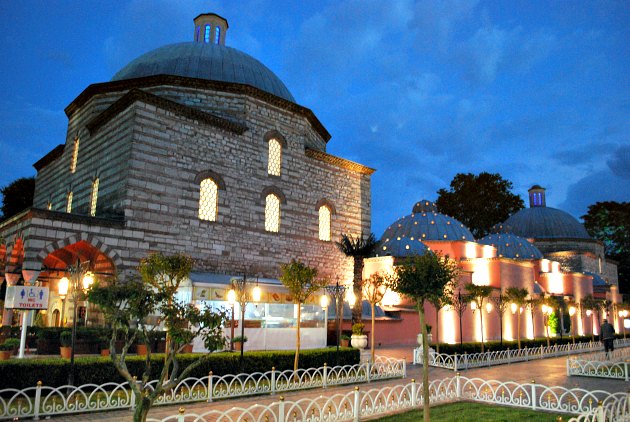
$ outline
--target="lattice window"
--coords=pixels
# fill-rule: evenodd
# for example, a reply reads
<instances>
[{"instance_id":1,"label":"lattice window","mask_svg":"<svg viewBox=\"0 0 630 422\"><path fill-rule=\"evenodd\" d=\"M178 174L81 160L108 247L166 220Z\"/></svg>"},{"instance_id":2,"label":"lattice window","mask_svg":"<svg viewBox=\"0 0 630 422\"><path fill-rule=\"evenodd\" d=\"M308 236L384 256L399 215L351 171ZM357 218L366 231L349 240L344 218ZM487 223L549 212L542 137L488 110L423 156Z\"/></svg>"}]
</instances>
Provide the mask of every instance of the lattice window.
<instances>
[{"instance_id":1,"label":"lattice window","mask_svg":"<svg viewBox=\"0 0 630 422\"><path fill-rule=\"evenodd\" d=\"M95 217L96 213L98 196L99 182L99 178L96 178L92 183L92 188L90 202L90 215Z\"/></svg>"},{"instance_id":2,"label":"lattice window","mask_svg":"<svg viewBox=\"0 0 630 422\"><path fill-rule=\"evenodd\" d=\"M331 241L331 210L326 206L324 205L319 208L319 239L323 241Z\"/></svg>"},{"instance_id":3,"label":"lattice window","mask_svg":"<svg viewBox=\"0 0 630 422\"><path fill-rule=\"evenodd\" d=\"M73 151L71 159L70 170L73 174L76 170L77 163L78 159L79 143L79 138L75 138L74 142Z\"/></svg>"},{"instance_id":4,"label":"lattice window","mask_svg":"<svg viewBox=\"0 0 630 422\"><path fill-rule=\"evenodd\" d=\"M280 176L281 174L282 148L281 143L276 139L269 139L268 162L268 175Z\"/></svg>"},{"instance_id":5,"label":"lattice window","mask_svg":"<svg viewBox=\"0 0 630 422\"><path fill-rule=\"evenodd\" d=\"M200 220L216 221L218 209L218 185L212 178L203 179L200 184L199 218Z\"/></svg>"},{"instance_id":6,"label":"lattice window","mask_svg":"<svg viewBox=\"0 0 630 422\"><path fill-rule=\"evenodd\" d=\"M280 225L280 199L277 195L273 194L266 195L265 212L265 230L271 232L278 232Z\"/></svg>"},{"instance_id":7,"label":"lattice window","mask_svg":"<svg viewBox=\"0 0 630 422\"><path fill-rule=\"evenodd\" d=\"M71 213L72 211L73 192L69 192L67 195L67 199L66 210L67 213Z\"/></svg>"}]
</instances>

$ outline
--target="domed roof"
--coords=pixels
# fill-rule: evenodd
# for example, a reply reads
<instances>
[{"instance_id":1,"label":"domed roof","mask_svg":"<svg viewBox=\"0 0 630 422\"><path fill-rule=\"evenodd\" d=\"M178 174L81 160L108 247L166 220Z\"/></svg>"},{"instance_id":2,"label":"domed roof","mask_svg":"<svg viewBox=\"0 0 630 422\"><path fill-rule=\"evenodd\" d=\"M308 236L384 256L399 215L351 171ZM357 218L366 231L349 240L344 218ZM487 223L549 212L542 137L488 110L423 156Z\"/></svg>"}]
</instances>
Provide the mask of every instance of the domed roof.
<instances>
[{"instance_id":1,"label":"domed roof","mask_svg":"<svg viewBox=\"0 0 630 422\"><path fill-rule=\"evenodd\" d=\"M508 231L519 236L527 238L543 239L562 238L591 239L583 225L578 222L574 217L563 211L554 208L543 206L522 209L507 219L502 225Z\"/></svg>"},{"instance_id":2,"label":"domed roof","mask_svg":"<svg viewBox=\"0 0 630 422\"><path fill-rule=\"evenodd\" d=\"M413 213L398 220L389 226L382 235L381 240L376 252L379 256L388 255L399 257L405 257L413 255L422 255L428 248L421 242L426 240L441 241L474 241L472 234L462 223L453 218L437 212L435 204L426 200L414 204Z\"/></svg>"},{"instance_id":3,"label":"domed roof","mask_svg":"<svg viewBox=\"0 0 630 422\"><path fill-rule=\"evenodd\" d=\"M477 241L477 243L493 246L497 248L497 254L499 257L503 257L520 260L535 259L542 259L543 255L537 248L526 239L510 233L504 233L500 234L491 234Z\"/></svg>"},{"instance_id":4,"label":"domed roof","mask_svg":"<svg viewBox=\"0 0 630 422\"><path fill-rule=\"evenodd\" d=\"M268 68L250 55L233 48L218 44L195 42L184 42L164 46L144 54L132 61L115 74L111 81L123 80L163 74L249 85L289 101L295 102L294 98L282 81Z\"/></svg>"}]
</instances>

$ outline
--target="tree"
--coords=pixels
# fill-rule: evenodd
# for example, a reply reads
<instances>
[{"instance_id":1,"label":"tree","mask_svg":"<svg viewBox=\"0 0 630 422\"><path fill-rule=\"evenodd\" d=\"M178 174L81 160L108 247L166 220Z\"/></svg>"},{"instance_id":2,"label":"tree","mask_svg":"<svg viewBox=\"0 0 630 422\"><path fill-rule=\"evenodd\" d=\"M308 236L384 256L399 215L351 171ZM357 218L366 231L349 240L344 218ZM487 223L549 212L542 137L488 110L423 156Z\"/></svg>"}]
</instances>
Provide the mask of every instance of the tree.
<instances>
[{"instance_id":1,"label":"tree","mask_svg":"<svg viewBox=\"0 0 630 422\"><path fill-rule=\"evenodd\" d=\"M421 256L416 255L408 258L402 265L395 267L392 289L414 300L419 314L420 327L422 334L423 364L423 409L424 421L430 421L428 366L428 352L427 329L425 321L425 302L434 300L438 297L451 295L456 285L456 279L459 273L456 263L448 258L432 252L428 252Z\"/></svg>"},{"instance_id":2,"label":"tree","mask_svg":"<svg viewBox=\"0 0 630 422\"><path fill-rule=\"evenodd\" d=\"M508 308L509 303L506 297L500 290L498 296L490 296L490 300L494 303L497 315L499 319L500 325L500 344L503 345L503 321L504 315Z\"/></svg>"},{"instance_id":3,"label":"tree","mask_svg":"<svg viewBox=\"0 0 630 422\"><path fill-rule=\"evenodd\" d=\"M583 215L584 224L589 234L604 243L606 256L618 262L618 272L620 292L628 294L630 291L630 202L610 202L598 202L593 205L589 206L587 214Z\"/></svg>"},{"instance_id":4,"label":"tree","mask_svg":"<svg viewBox=\"0 0 630 422\"><path fill-rule=\"evenodd\" d=\"M473 304L475 305L473 312L478 309L480 317L481 339L481 352L484 353L483 321L483 312L484 308L483 304L485 299L489 298L492 292L493 288L490 286L486 286L476 285L472 283L467 283L465 287L469 295L472 299Z\"/></svg>"},{"instance_id":5,"label":"tree","mask_svg":"<svg viewBox=\"0 0 630 422\"><path fill-rule=\"evenodd\" d=\"M460 290L458 289L457 293L453 293L451 297L452 306L458 315L459 324L460 344L460 352L463 352L463 334L462 323L463 315L467 308L470 298L466 295L462 295Z\"/></svg>"},{"instance_id":6,"label":"tree","mask_svg":"<svg viewBox=\"0 0 630 422\"><path fill-rule=\"evenodd\" d=\"M368 279L363 280L363 295L370 304L371 306L371 361L374 362L375 358L375 339L376 335L375 328L375 312L376 304L382 300L387 290L392 285L391 277L380 273L376 273L371 275Z\"/></svg>"},{"instance_id":7,"label":"tree","mask_svg":"<svg viewBox=\"0 0 630 422\"><path fill-rule=\"evenodd\" d=\"M526 305L527 301L527 297L529 294L528 290L524 288L510 287L505 290L506 296L506 300L510 302L515 305L513 308L512 312L517 314L517 333L518 345L519 351L521 348L521 331L520 333L522 307Z\"/></svg>"},{"instance_id":8,"label":"tree","mask_svg":"<svg viewBox=\"0 0 630 422\"><path fill-rule=\"evenodd\" d=\"M450 190L442 189L438 190L436 204L439 211L457 219L469 228L474 237L478 239L488 234L493 226L504 221L511 215L524 207L524 203L520 196L511 193L512 182L504 179L498 174L483 172L478 175L458 173L450 183Z\"/></svg>"},{"instance_id":9,"label":"tree","mask_svg":"<svg viewBox=\"0 0 630 422\"><path fill-rule=\"evenodd\" d=\"M597 313L600 306L599 301L590 294L581 299L580 303L583 310ZM591 338L593 342L595 341L594 336L594 321L591 316Z\"/></svg>"},{"instance_id":10,"label":"tree","mask_svg":"<svg viewBox=\"0 0 630 422\"><path fill-rule=\"evenodd\" d=\"M538 308L538 305L541 304L541 298L530 296L526 303L527 308L530 310L531 319L532 323L532 331L534 338L535 336L535 315Z\"/></svg>"},{"instance_id":11,"label":"tree","mask_svg":"<svg viewBox=\"0 0 630 422\"><path fill-rule=\"evenodd\" d=\"M342 234L340 240L335 243L339 250L347 256L353 258L353 292L355 296L357 305L352 310L352 324L361 323L362 319L362 287L364 260L372 255L378 243L375 237L371 232L366 238L362 232L358 238L348 234Z\"/></svg>"},{"instance_id":12,"label":"tree","mask_svg":"<svg viewBox=\"0 0 630 422\"><path fill-rule=\"evenodd\" d=\"M317 270L306 265L299 261L292 259L290 263L281 265L281 273L280 280L287 289L292 297L294 302L297 306L296 348L294 362L294 371L297 371L300 347L301 307L308 299L312 294L321 289L328 283L324 280L316 280Z\"/></svg>"},{"instance_id":13,"label":"tree","mask_svg":"<svg viewBox=\"0 0 630 422\"><path fill-rule=\"evenodd\" d=\"M2 219L8 218L32 206L35 186L35 177L30 177L28 178L21 178L17 179L1 189L0 192L3 196L1 209L2 213Z\"/></svg>"},{"instance_id":14,"label":"tree","mask_svg":"<svg viewBox=\"0 0 630 422\"><path fill-rule=\"evenodd\" d=\"M179 365L177 357L184 347L197 337L202 338L205 346L210 352L221 349L226 344L222 328L227 318L226 311L214 311L210 309L198 309L195 305L176 302L173 298L176 283L165 273L156 271L157 278L152 278L152 284L135 279L124 283L113 280L107 285L97 282L88 293L89 301L99 306L112 330L110 341L110 357L119 374L127 381L135 397L136 407L133 418L136 422L145 421L149 410L157 398L173 389L210 355L205 355L183 368ZM146 341L161 324L166 331L167 337L164 364L157 380L151 380L151 351L149 347L145 359L144 371L140 380L136 380L129 371L125 359L130 346L138 339ZM140 266L142 274L154 273L152 269L142 268L149 262L170 262L174 265L177 260L170 256L164 259L146 259ZM180 254L179 266L172 266L172 274L182 274L191 259ZM121 337L124 343L120 354L116 352L115 343ZM162 319L160 324L155 324L153 315L160 315ZM130 330L130 326L137 326L137 330Z\"/></svg>"}]
</instances>

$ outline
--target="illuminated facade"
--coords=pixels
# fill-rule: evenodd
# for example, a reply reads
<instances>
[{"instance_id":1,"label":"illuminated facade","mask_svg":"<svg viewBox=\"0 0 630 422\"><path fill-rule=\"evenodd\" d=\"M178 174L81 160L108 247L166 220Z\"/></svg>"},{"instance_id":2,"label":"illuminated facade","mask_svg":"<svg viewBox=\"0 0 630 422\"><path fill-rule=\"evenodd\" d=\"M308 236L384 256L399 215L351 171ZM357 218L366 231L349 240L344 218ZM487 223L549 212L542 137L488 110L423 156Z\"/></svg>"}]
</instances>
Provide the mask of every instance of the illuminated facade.
<instances>
[{"instance_id":1,"label":"illuminated facade","mask_svg":"<svg viewBox=\"0 0 630 422\"><path fill-rule=\"evenodd\" d=\"M558 301L567 303L563 307L567 322L564 334L570 336L569 318L577 335L598 334L599 322L603 317L574 305L574 315L568 315L572 304L577 305L588 295L609 300L614 304L622 302L618 292L616 266L603 260L602 244L590 238L582 226L567 213L551 209L555 221L550 224L543 211L536 210L532 218L543 219L535 222L516 214L505 223L495 228L500 231L475 241L469 230L457 220L439 213L432 202L424 200L415 204L412 213L391 224L384 233L375 258L366 259L364 278L376 272L390 272L402 260L414 254L421 255L430 249L457 261L460 272L456 294L466 295L465 283L491 286L494 291L482 309L473 309L475 304L469 303L461 318L451 306L439 310L439 323L436 317L436 309L431 305L426 303L427 323L433 326L439 324L439 329L432 331L434 341L456 343L460 341L460 321L463 342L464 341L495 340L500 340L502 334L504 340L516 340L520 318L521 338L545 337L545 317L542 304L532 307L498 303L499 292L504 293L508 287L525 288L531 297L552 296ZM396 317L399 322L385 321L377 329L379 341L414 344L416 340L410 333L419 333L417 313L412 303L403 299L397 304L384 304L383 309L388 315ZM539 226L544 228L544 236L525 238L508 229L511 222L519 221L514 230L536 230ZM530 195L530 207L545 207L544 188L533 187L535 195ZM614 305L607 317L615 326L617 332L621 332L621 319L614 315ZM556 260L557 256L577 256L581 258L569 262ZM581 267L571 267L568 263L588 264ZM479 316L479 312L483 312L483 334ZM599 265L600 271L594 273L592 265ZM537 247L542 240L545 253ZM564 249L570 244L574 250ZM502 309L502 324L499 318Z\"/></svg>"},{"instance_id":2,"label":"illuminated facade","mask_svg":"<svg viewBox=\"0 0 630 422\"><path fill-rule=\"evenodd\" d=\"M51 314L61 305L55 286L69 264L89 261L95 273L117 274L124 279L134 272L140 260L151 252L186 253L195 259L193 274L180 293L182 300L220 304L231 279L246 274L263 285L265 304L246 314L246 325L261 328L263 317L273 317L279 328L291 328L295 321L293 304L277 281L280 265L296 258L317 269L321 277L352 278L352 261L336 249L331 234L370 232L371 205L370 182L373 169L326 153L330 135L311 110L298 104L286 86L273 72L251 56L225 45L228 23L223 17L209 13L194 18L194 41L167 45L139 57L117 72L111 81L88 86L65 110L68 117L67 139L35 164L37 175L33 208L0 224L0 254L2 275L10 285L21 279L28 283L36 281L51 287L50 324L54 324ZM323 323L322 308L305 311L305 329ZM321 336L311 341L305 333L305 346L322 344ZM270 330L263 347L272 347Z\"/></svg>"}]
</instances>

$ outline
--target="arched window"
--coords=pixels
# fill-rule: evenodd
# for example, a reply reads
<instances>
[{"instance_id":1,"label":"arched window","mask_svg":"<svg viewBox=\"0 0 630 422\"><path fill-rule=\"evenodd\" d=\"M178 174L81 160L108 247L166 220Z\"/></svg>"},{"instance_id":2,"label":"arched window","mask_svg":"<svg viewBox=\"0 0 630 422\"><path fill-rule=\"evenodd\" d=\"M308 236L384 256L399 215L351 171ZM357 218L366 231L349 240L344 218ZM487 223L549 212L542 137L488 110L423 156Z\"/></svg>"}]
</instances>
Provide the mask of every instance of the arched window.
<instances>
[{"instance_id":1,"label":"arched window","mask_svg":"<svg viewBox=\"0 0 630 422\"><path fill-rule=\"evenodd\" d=\"M214 43L216 44L220 44L220 38L221 34L220 32L221 30L219 26L215 27L215 38Z\"/></svg>"},{"instance_id":2,"label":"arched window","mask_svg":"<svg viewBox=\"0 0 630 422\"><path fill-rule=\"evenodd\" d=\"M77 136L74 141L73 151L71 159L70 169L71 173L75 173L78 159L79 143L79 139Z\"/></svg>"},{"instance_id":3,"label":"arched window","mask_svg":"<svg viewBox=\"0 0 630 422\"><path fill-rule=\"evenodd\" d=\"M72 211L73 192L69 192L67 195L67 199L66 210L67 213L71 213Z\"/></svg>"},{"instance_id":4,"label":"arched window","mask_svg":"<svg viewBox=\"0 0 630 422\"><path fill-rule=\"evenodd\" d=\"M319 239L323 241L331 241L331 211L329 207L325 205L319 206Z\"/></svg>"},{"instance_id":5,"label":"arched window","mask_svg":"<svg viewBox=\"0 0 630 422\"><path fill-rule=\"evenodd\" d=\"M206 178L201 181L200 186L199 213L199 219L209 221L216 221L218 212L218 184L211 178Z\"/></svg>"},{"instance_id":6,"label":"arched window","mask_svg":"<svg viewBox=\"0 0 630 422\"><path fill-rule=\"evenodd\" d=\"M96 213L98 196L99 182L99 178L95 178L93 182L92 183L92 188L90 202L90 215L95 217Z\"/></svg>"},{"instance_id":7,"label":"arched window","mask_svg":"<svg viewBox=\"0 0 630 422\"><path fill-rule=\"evenodd\" d=\"M273 138L268 141L269 144L268 149L268 174L275 176L281 176L282 149L282 145L278 139Z\"/></svg>"},{"instance_id":8,"label":"arched window","mask_svg":"<svg viewBox=\"0 0 630 422\"><path fill-rule=\"evenodd\" d=\"M209 43L210 41L210 32L211 28L210 25L206 25L205 28L204 37L204 41L205 43Z\"/></svg>"},{"instance_id":9,"label":"arched window","mask_svg":"<svg viewBox=\"0 0 630 422\"><path fill-rule=\"evenodd\" d=\"M200 26L196 26L195 37L195 41L197 42L199 41L200 31Z\"/></svg>"},{"instance_id":10,"label":"arched window","mask_svg":"<svg viewBox=\"0 0 630 422\"><path fill-rule=\"evenodd\" d=\"M279 232L280 222L280 199L275 193L271 193L266 196L265 201L265 230L269 232Z\"/></svg>"}]
</instances>

